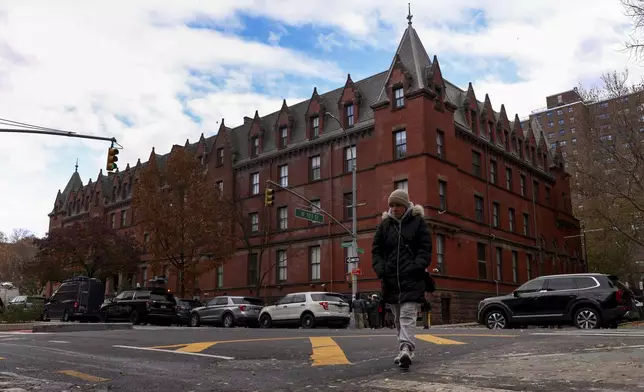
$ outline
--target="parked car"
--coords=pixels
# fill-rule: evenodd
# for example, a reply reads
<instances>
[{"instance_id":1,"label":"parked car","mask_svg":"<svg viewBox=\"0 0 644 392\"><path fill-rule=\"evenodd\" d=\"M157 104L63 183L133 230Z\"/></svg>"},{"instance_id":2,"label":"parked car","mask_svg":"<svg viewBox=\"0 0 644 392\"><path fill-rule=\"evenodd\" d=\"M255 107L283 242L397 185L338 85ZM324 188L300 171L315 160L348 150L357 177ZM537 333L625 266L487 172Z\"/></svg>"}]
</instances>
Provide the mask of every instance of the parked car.
<instances>
[{"instance_id":1,"label":"parked car","mask_svg":"<svg viewBox=\"0 0 644 392\"><path fill-rule=\"evenodd\" d=\"M616 327L631 308L633 294L616 276L594 273L573 274L542 276L529 281L508 295L484 299L478 306L478 322L491 329L508 328L515 326L542 325L560 325L571 324L581 329L594 329L604 327Z\"/></svg>"},{"instance_id":2,"label":"parked car","mask_svg":"<svg viewBox=\"0 0 644 392\"><path fill-rule=\"evenodd\" d=\"M190 315L193 309L203 306L201 301L193 299L181 299L174 297L177 305L177 323L180 325L189 325L190 319Z\"/></svg>"},{"instance_id":3,"label":"parked car","mask_svg":"<svg viewBox=\"0 0 644 392\"><path fill-rule=\"evenodd\" d=\"M338 293L320 292L302 292L289 294L280 299L275 305L267 306L262 309L259 318L261 328L268 328L281 325L286 326L300 326L303 328L314 328L319 325L336 326L343 328L347 328L350 321L349 304L343 295Z\"/></svg>"},{"instance_id":4,"label":"parked car","mask_svg":"<svg viewBox=\"0 0 644 392\"><path fill-rule=\"evenodd\" d=\"M80 276L76 276L63 282L46 302L43 308L41 319L45 321L59 318L63 321L87 320L96 321L100 320L100 307L104 300L105 286L99 279Z\"/></svg>"},{"instance_id":5,"label":"parked car","mask_svg":"<svg viewBox=\"0 0 644 392\"><path fill-rule=\"evenodd\" d=\"M137 289L125 290L112 299L107 300L100 308L101 318L104 322L128 320L135 325L146 323L157 324L167 326L176 322L177 318L176 303L173 294L166 289L138 287Z\"/></svg>"},{"instance_id":6,"label":"parked car","mask_svg":"<svg viewBox=\"0 0 644 392\"><path fill-rule=\"evenodd\" d=\"M42 296L30 296L22 295L13 298L6 307L11 308L21 308L23 309L35 307L43 307L45 303L46 298Z\"/></svg>"},{"instance_id":7,"label":"parked car","mask_svg":"<svg viewBox=\"0 0 644 392\"><path fill-rule=\"evenodd\" d=\"M238 325L253 327L258 326L258 315L264 304L261 299L252 297L234 296L220 296L213 299L204 306L193 309L191 312L189 326L196 327L203 324L210 325L221 325L228 328Z\"/></svg>"}]
</instances>

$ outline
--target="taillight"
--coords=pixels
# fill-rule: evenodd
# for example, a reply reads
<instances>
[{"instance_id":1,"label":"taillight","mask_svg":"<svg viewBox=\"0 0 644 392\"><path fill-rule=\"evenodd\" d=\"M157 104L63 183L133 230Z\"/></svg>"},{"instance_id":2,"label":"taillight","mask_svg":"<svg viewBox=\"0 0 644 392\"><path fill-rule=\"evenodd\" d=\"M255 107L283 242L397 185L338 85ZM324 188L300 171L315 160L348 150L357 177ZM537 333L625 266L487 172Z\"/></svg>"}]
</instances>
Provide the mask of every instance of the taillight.
<instances>
[{"instance_id":1,"label":"taillight","mask_svg":"<svg viewBox=\"0 0 644 392\"><path fill-rule=\"evenodd\" d=\"M245 305L241 305L238 307L240 311L244 311L246 310L246 306Z\"/></svg>"},{"instance_id":2,"label":"taillight","mask_svg":"<svg viewBox=\"0 0 644 392\"><path fill-rule=\"evenodd\" d=\"M621 289L619 289L616 293L616 299L619 304L622 304L624 295L624 291Z\"/></svg>"},{"instance_id":3,"label":"taillight","mask_svg":"<svg viewBox=\"0 0 644 392\"><path fill-rule=\"evenodd\" d=\"M325 309L323 310L328 310L328 302L324 301L326 302L319 302L319 304Z\"/></svg>"},{"instance_id":4,"label":"taillight","mask_svg":"<svg viewBox=\"0 0 644 392\"><path fill-rule=\"evenodd\" d=\"M79 303L78 302L74 302L74 308L78 308L79 307Z\"/></svg>"}]
</instances>

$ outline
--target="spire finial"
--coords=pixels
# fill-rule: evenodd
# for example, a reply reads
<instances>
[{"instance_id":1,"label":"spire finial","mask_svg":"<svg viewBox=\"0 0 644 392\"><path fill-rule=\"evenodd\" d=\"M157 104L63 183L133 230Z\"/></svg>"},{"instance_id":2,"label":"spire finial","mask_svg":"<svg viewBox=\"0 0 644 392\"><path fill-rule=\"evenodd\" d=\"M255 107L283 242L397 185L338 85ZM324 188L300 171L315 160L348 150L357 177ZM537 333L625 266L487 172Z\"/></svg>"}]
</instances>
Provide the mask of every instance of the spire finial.
<instances>
[{"instance_id":1,"label":"spire finial","mask_svg":"<svg viewBox=\"0 0 644 392\"><path fill-rule=\"evenodd\" d=\"M408 15L407 17L408 23L411 27L412 24L412 20L413 16L411 13L411 10L410 3L408 3Z\"/></svg>"},{"instance_id":2,"label":"spire finial","mask_svg":"<svg viewBox=\"0 0 644 392\"><path fill-rule=\"evenodd\" d=\"M79 164L78 166L78 164L79 160L78 162L78 158L77 158L75 166L75 172L77 172Z\"/></svg>"}]
</instances>

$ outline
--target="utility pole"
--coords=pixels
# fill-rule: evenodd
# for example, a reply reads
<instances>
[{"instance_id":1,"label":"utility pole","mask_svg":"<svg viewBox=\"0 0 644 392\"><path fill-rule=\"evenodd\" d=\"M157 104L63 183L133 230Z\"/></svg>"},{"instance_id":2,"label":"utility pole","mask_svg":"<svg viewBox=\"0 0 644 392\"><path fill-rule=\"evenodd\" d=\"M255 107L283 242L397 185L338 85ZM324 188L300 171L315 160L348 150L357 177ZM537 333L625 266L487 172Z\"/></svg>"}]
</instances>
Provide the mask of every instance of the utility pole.
<instances>
[{"instance_id":1,"label":"utility pole","mask_svg":"<svg viewBox=\"0 0 644 392\"><path fill-rule=\"evenodd\" d=\"M352 244L350 248L349 256L353 261L351 264L352 275L351 273L352 293L352 299L355 300L358 292L358 276L352 272L359 267L358 257L357 230L357 162L348 132L344 127L339 119L326 111L325 115L336 121L344 133L347 139L349 149L351 153L352 168L352 205L350 206L352 210Z\"/></svg>"}]
</instances>

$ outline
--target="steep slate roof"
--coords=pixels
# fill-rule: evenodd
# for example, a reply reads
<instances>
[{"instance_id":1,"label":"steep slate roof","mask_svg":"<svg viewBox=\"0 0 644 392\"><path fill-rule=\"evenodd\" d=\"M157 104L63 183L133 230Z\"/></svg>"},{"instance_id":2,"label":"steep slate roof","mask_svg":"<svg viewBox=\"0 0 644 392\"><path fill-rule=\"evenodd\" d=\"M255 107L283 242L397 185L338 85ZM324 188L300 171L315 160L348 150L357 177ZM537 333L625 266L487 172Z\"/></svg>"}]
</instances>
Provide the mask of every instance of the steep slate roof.
<instances>
[{"instance_id":1,"label":"steep slate roof","mask_svg":"<svg viewBox=\"0 0 644 392\"><path fill-rule=\"evenodd\" d=\"M354 83L356 89L360 91L362 100L353 129L360 129L373 125L374 114L371 105L387 101L387 83L396 63L400 61L412 77L411 85L407 93L427 88L432 62L411 22L409 15L409 24L402 37L388 70L379 73ZM310 99L288 107L295 120L288 147L277 151L275 126L282 109L258 118L264 130L262 150L256 159L278 154L310 142L306 135L306 112L310 104ZM252 118L245 118L243 124L234 128L224 128L231 143L235 166L240 166L250 161L249 152L249 135L253 122ZM445 80L445 99L458 108L454 114L455 125L462 130L472 132L463 105L468 92ZM104 195L110 195L113 185L115 175L119 184L123 181L125 172L132 176L147 164L139 161L135 167L126 171L99 175ZM78 190L84 191L95 184L83 185L78 173L74 173L64 191L56 197L56 206L61 199L64 210L73 191ZM338 104L345 86L319 95L328 112L336 117L341 118ZM546 139L545 134L537 120L533 119L520 124L525 140L530 140L529 136L533 134L537 146ZM318 139L332 138L343 131L335 121L324 121L324 126ZM186 142L184 147L191 151L196 151L200 142L204 142L207 152L212 151L217 135L206 138L202 136L199 142L193 143ZM156 154L152 151L159 166L163 166L171 153L163 155ZM547 147L544 152L549 166L554 164L552 152ZM479 110L483 109L485 103L477 100ZM494 111L494 117L498 122L501 113ZM514 129L515 120L510 120L510 130Z\"/></svg>"}]
</instances>

